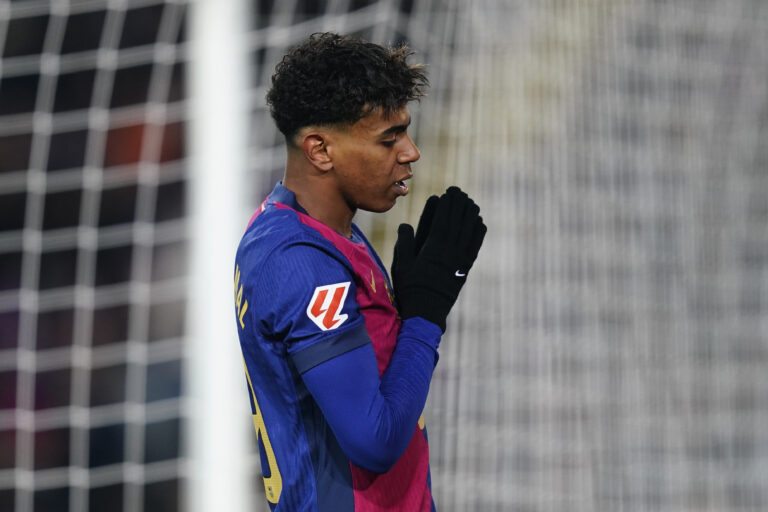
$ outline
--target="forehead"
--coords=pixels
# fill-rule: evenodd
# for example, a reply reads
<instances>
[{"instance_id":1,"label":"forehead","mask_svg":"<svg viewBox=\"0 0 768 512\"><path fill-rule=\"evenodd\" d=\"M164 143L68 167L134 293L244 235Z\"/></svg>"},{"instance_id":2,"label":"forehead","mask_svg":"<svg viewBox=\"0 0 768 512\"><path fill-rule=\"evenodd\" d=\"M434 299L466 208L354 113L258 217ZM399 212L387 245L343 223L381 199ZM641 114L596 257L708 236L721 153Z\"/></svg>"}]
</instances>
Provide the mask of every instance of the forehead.
<instances>
[{"instance_id":1,"label":"forehead","mask_svg":"<svg viewBox=\"0 0 768 512\"><path fill-rule=\"evenodd\" d=\"M408 125L410 121L410 113L406 105L393 112L389 113L380 107L376 108L369 114L352 125L352 130L368 134L377 135L394 126L399 126Z\"/></svg>"}]
</instances>

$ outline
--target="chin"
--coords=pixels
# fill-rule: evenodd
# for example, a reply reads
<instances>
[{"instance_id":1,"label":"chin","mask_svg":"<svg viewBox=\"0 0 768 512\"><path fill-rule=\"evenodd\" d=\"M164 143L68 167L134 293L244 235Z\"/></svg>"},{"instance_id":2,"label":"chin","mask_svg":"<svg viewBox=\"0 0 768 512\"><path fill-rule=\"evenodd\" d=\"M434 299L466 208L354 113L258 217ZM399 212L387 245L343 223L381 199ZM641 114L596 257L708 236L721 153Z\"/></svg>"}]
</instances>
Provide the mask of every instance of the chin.
<instances>
[{"instance_id":1,"label":"chin","mask_svg":"<svg viewBox=\"0 0 768 512\"><path fill-rule=\"evenodd\" d=\"M376 213L383 213L388 211L394 207L396 201L392 200L391 202L381 204L371 205L360 205L357 207L361 210Z\"/></svg>"}]
</instances>

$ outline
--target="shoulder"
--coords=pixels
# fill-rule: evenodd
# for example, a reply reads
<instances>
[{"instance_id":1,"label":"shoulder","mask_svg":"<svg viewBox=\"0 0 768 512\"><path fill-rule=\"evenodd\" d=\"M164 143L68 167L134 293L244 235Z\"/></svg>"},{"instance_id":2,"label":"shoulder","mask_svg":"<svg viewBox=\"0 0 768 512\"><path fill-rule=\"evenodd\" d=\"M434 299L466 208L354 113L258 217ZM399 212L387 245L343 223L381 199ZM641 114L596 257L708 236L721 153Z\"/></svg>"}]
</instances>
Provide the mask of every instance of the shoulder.
<instances>
[{"instance_id":1,"label":"shoulder","mask_svg":"<svg viewBox=\"0 0 768 512\"><path fill-rule=\"evenodd\" d=\"M263 270L267 272L278 269L291 272L302 272L314 263L325 265L334 263L349 268L349 262L333 243L301 220L300 214L289 208L269 207L254 219L242 237L237 252L237 261L240 266L253 272Z\"/></svg>"},{"instance_id":2,"label":"shoulder","mask_svg":"<svg viewBox=\"0 0 768 512\"><path fill-rule=\"evenodd\" d=\"M350 261L333 243L301 220L296 212L290 209L267 209L251 223L244 235L237 252L235 272L239 276L247 294L261 314L290 312L300 314L300 304L305 309L314 296L325 290L327 295L332 289L343 287L344 297L348 293L355 297L354 270Z\"/></svg>"},{"instance_id":3,"label":"shoulder","mask_svg":"<svg viewBox=\"0 0 768 512\"><path fill-rule=\"evenodd\" d=\"M265 338L285 340L292 344L301 340L296 347L321 339L335 330L342 331L357 323L359 313L355 298L357 294L352 265L331 241L303 223L294 212L288 210L272 212L266 211L257 217L245 233L238 249L235 272L240 278L251 306L253 325Z\"/></svg>"}]
</instances>

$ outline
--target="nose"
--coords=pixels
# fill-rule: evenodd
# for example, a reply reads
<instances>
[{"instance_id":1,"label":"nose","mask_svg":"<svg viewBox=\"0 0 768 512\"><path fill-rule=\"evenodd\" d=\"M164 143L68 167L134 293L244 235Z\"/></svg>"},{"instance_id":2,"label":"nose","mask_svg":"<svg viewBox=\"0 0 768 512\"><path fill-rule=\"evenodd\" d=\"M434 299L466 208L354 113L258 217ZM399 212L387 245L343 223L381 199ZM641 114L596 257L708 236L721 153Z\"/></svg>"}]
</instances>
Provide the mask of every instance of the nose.
<instances>
[{"instance_id":1,"label":"nose","mask_svg":"<svg viewBox=\"0 0 768 512\"><path fill-rule=\"evenodd\" d=\"M420 157L420 153L418 148L408 134L406 133L402 140L404 146L398 154L398 163L403 164L411 163L417 161Z\"/></svg>"}]
</instances>

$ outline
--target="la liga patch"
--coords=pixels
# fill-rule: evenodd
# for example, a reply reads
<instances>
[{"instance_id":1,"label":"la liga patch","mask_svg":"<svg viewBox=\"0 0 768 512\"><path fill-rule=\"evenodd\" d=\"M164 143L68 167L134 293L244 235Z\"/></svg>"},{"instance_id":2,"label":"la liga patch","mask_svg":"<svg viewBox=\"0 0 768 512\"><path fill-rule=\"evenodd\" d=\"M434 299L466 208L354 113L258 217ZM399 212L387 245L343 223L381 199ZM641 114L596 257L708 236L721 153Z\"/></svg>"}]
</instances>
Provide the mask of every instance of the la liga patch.
<instances>
[{"instance_id":1,"label":"la liga patch","mask_svg":"<svg viewBox=\"0 0 768 512\"><path fill-rule=\"evenodd\" d=\"M325 331L337 328L347 320L348 314L340 314L350 286L350 282L344 282L328 285L320 286L315 289L306 311L309 318L321 329Z\"/></svg>"}]
</instances>

